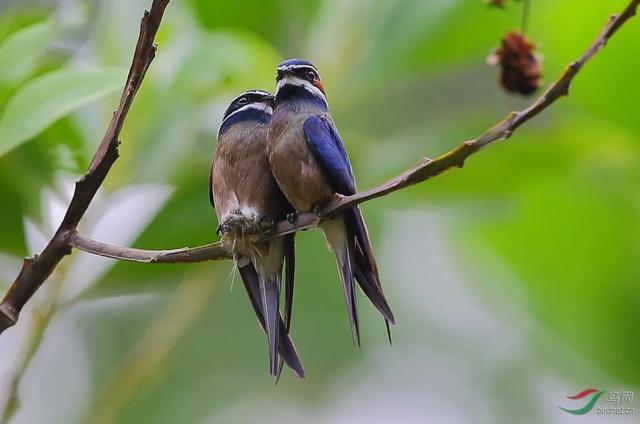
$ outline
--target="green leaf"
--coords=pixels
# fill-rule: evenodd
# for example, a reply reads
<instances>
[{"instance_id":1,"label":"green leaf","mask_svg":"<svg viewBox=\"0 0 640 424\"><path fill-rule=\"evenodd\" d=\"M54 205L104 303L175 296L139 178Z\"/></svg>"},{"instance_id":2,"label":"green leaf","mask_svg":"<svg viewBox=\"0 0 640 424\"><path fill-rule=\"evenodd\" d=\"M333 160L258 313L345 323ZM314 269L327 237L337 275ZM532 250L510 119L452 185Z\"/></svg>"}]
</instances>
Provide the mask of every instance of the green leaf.
<instances>
[{"instance_id":1,"label":"green leaf","mask_svg":"<svg viewBox=\"0 0 640 424\"><path fill-rule=\"evenodd\" d=\"M97 70L67 70L51 72L28 83L8 101L4 113L0 118L0 157L4 154L38 134L54 122L80 107L99 98L118 90L123 85L125 72L121 69L99 69Z\"/></svg>"},{"instance_id":2,"label":"green leaf","mask_svg":"<svg viewBox=\"0 0 640 424\"><path fill-rule=\"evenodd\" d=\"M0 46L0 82L10 85L14 85L19 83L29 76L37 64L39 59L47 46L55 36L57 32L55 26L50 23L39 23L18 31L7 38Z\"/></svg>"}]
</instances>

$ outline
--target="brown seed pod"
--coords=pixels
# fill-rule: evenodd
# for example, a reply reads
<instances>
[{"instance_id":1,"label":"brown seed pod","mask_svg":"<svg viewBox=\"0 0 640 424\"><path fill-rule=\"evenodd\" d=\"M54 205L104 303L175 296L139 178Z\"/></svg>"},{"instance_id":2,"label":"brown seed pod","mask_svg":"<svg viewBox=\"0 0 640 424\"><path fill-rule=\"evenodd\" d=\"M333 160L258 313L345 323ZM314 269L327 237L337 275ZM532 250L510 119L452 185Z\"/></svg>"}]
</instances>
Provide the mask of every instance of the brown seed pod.
<instances>
[{"instance_id":1,"label":"brown seed pod","mask_svg":"<svg viewBox=\"0 0 640 424\"><path fill-rule=\"evenodd\" d=\"M533 52L535 45L518 32L509 32L502 40L502 46L489 56L488 63L493 65L497 64L501 66L500 82L504 89L510 92L525 95L530 95L536 91L539 87L541 82L541 75L539 63Z\"/></svg>"}]
</instances>

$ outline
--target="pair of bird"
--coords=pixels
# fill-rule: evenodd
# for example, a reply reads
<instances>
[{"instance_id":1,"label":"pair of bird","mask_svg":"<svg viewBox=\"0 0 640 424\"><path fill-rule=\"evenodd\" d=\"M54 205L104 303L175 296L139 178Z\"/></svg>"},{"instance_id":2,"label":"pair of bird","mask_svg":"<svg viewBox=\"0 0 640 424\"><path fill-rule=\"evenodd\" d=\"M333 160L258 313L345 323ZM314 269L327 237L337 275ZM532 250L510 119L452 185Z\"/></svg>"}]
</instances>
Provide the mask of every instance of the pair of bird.
<instances>
[{"instance_id":1,"label":"pair of bird","mask_svg":"<svg viewBox=\"0 0 640 424\"><path fill-rule=\"evenodd\" d=\"M268 230L273 222L286 218L294 219L298 212L319 211L322 206L339 195L350 195L356 193L356 184L346 150L329 113L327 101L318 71L314 65L304 60L290 59L281 63L277 69L275 96L261 90L246 91L234 99L226 111L218 133L218 142L210 173L209 194L219 222L218 232L224 245L232 254L257 317L267 336L269 353L270 373L278 378L284 361L298 376L304 377L304 369L289 335L293 298L295 258L293 233L265 241L255 234ZM335 216L323 220L321 226L329 247L335 254L347 308L353 340L360 344L355 287L356 282L385 319L387 331L394 318L383 293L371 244L363 217L358 207L354 206ZM280 314L280 293L283 271L285 283L284 316Z\"/></svg>"}]
</instances>

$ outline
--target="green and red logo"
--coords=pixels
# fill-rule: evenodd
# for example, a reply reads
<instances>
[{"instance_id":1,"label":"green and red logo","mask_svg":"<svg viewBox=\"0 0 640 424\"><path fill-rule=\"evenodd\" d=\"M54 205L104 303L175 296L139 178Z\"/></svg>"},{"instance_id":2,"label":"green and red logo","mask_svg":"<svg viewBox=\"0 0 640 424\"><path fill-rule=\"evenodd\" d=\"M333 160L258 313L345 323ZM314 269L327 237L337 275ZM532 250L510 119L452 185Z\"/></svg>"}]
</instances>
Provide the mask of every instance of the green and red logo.
<instances>
[{"instance_id":1,"label":"green and red logo","mask_svg":"<svg viewBox=\"0 0 640 424\"><path fill-rule=\"evenodd\" d=\"M579 400L582 402L586 401L586 404L579 408L575 409L570 409L559 406L559 408L568 413L576 415L582 415L586 414L591 411L597 402L600 397L606 392L604 391L600 391L594 388L589 388L578 393L574 395L566 396L568 399L576 401Z\"/></svg>"}]
</instances>

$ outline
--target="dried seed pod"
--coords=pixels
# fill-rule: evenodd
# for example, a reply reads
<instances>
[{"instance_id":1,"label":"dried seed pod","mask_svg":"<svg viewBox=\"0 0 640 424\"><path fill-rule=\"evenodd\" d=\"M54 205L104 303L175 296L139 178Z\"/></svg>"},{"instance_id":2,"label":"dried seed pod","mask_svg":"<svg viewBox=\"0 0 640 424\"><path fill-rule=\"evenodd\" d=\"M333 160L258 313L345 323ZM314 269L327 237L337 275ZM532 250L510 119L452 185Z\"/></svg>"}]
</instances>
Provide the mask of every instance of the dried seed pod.
<instances>
[{"instance_id":1,"label":"dried seed pod","mask_svg":"<svg viewBox=\"0 0 640 424\"><path fill-rule=\"evenodd\" d=\"M536 46L519 33L515 32L510 32L503 38L501 47L488 57L488 64L501 65L500 83L507 91L524 95L530 95L536 91L539 87L541 82L541 75L539 63L533 52Z\"/></svg>"}]
</instances>

